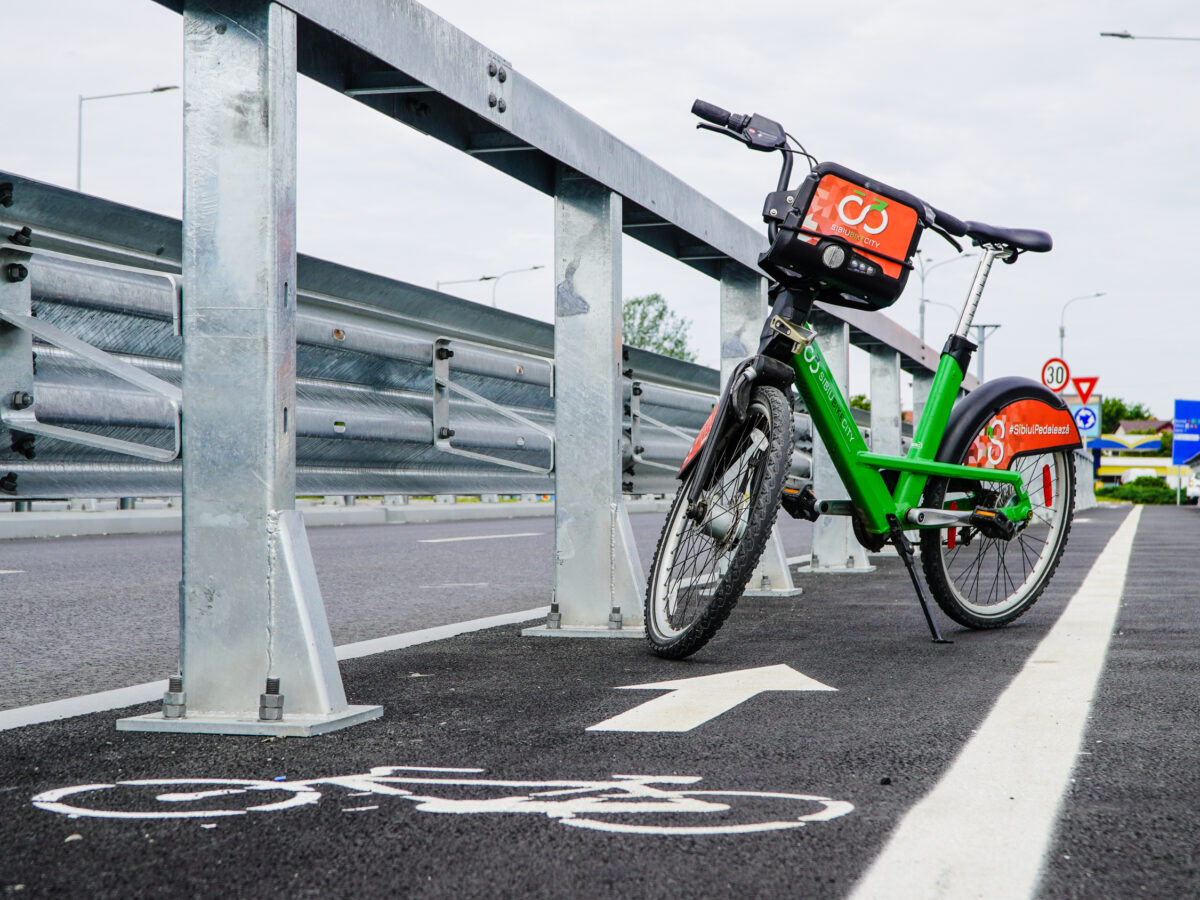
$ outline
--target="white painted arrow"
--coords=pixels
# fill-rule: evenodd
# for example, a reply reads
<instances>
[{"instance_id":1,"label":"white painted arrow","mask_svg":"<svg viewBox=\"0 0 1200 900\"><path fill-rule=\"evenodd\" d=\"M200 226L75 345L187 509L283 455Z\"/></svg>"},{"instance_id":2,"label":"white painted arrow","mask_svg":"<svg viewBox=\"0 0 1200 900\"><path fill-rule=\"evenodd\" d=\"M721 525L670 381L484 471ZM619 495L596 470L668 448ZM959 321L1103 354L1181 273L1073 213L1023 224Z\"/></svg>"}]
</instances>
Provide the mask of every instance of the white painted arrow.
<instances>
[{"instance_id":1,"label":"white painted arrow","mask_svg":"<svg viewBox=\"0 0 1200 900\"><path fill-rule=\"evenodd\" d=\"M592 731L658 732L681 732L691 730L759 694L766 691L833 691L837 690L782 664L657 683L624 686L617 689L666 690L671 692L586 729Z\"/></svg>"}]
</instances>

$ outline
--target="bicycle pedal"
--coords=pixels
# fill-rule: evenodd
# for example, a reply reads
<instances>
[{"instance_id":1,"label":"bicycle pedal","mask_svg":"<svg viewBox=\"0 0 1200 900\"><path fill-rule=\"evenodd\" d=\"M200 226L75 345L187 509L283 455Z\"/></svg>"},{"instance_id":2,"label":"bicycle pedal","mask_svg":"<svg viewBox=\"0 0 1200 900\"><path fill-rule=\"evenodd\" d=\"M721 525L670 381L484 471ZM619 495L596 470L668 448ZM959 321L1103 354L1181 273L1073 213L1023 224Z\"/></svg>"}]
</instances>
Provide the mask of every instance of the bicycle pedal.
<instances>
[{"instance_id":1,"label":"bicycle pedal","mask_svg":"<svg viewBox=\"0 0 1200 900\"><path fill-rule=\"evenodd\" d=\"M970 517L969 524L986 537L1003 540L1010 540L1017 534L1017 524L1008 519L1001 511L991 508L976 508Z\"/></svg>"},{"instance_id":2,"label":"bicycle pedal","mask_svg":"<svg viewBox=\"0 0 1200 900\"><path fill-rule=\"evenodd\" d=\"M817 500L811 489L811 486L806 486L802 489L785 486L783 491L781 503L782 507L792 518L810 521L816 521L820 514L816 509Z\"/></svg>"}]
</instances>

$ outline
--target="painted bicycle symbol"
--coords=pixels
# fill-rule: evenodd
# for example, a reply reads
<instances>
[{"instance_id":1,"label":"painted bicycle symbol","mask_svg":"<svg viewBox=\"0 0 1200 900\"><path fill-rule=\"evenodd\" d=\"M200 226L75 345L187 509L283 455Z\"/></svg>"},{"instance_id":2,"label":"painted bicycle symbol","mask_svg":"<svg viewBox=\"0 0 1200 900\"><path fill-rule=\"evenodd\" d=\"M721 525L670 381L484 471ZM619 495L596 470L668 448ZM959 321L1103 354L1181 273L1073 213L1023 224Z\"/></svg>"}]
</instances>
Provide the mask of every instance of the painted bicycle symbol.
<instances>
[{"instance_id":1,"label":"painted bicycle symbol","mask_svg":"<svg viewBox=\"0 0 1200 900\"><path fill-rule=\"evenodd\" d=\"M69 816L117 819L204 819L276 812L318 803L327 787L343 788L345 796L363 805L363 798L397 797L413 803L420 812L446 814L539 814L567 826L614 833L653 835L743 834L796 828L845 816L855 808L850 803L812 795L776 792L696 789L700 776L613 775L611 779L530 781L481 778L482 769L381 766L366 773L302 781L278 781L231 779L146 779L56 788L36 795L31 802L40 809ZM346 812L374 811L376 804L344 807ZM713 820L702 824L685 824L695 815L709 815Z\"/></svg>"}]
</instances>

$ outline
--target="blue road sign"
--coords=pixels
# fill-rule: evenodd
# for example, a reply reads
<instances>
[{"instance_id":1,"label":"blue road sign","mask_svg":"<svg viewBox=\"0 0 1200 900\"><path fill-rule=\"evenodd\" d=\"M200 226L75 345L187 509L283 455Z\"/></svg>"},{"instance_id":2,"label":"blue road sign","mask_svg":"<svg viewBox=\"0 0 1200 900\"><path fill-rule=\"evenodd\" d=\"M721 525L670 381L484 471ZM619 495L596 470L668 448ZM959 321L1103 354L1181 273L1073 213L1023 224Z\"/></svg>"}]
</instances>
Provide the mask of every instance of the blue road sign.
<instances>
[{"instance_id":1,"label":"blue road sign","mask_svg":"<svg viewBox=\"0 0 1200 900\"><path fill-rule=\"evenodd\" d=\"M1187 463L1200 454L1200 401L1175 399L1174 432L1172 451L1172 463L1177 465Z\"/></svg>"},{"instance_id":2,"label":"blue road sign","mask_svg":"<svg viewBox=\"0 0 1200 900\"><path fill-rule=\"evenodd\" d=\"M1085 440L1100 437L1101 409L1100 404L1094 402L1086 405L1072 404L1069 408L1081 437Z\"/></svg>"}]
</instances>

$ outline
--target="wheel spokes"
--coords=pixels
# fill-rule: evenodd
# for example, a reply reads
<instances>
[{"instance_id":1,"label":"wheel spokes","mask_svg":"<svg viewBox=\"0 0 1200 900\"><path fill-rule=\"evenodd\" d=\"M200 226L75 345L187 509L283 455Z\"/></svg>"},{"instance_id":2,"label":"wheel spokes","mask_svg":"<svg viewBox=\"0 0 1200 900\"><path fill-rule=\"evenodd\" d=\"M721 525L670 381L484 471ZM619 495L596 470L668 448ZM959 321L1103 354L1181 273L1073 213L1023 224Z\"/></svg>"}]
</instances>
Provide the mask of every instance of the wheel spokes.
<instances>
[{"instance_id":1,"label":"wheel spokes","mask_svg":"<svg viewBox=\"0 0 1200 900\"><path fill-rule=\"evenodd\" d=\"M940 542L943 568L961 602L978 615L998 616L1023 601L1036 586L1042 572L1061 544L1058 538L1069 511L1067 507L1070 499L1068 473L1058 453L1019 458L1012 470L1020 474L1032 507L1030 519L1022 525L1014 538L1007 541L987 537L977 532L964 542L964 528L952 547L944 539ZM1005 485L986 498L986 504L1004 508L1012 502L1015 491Z\"/></svg>"}]
</instances>

